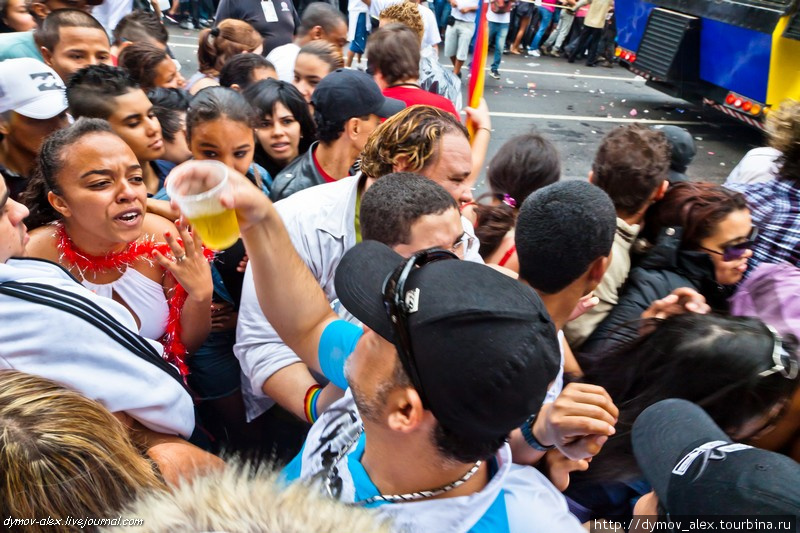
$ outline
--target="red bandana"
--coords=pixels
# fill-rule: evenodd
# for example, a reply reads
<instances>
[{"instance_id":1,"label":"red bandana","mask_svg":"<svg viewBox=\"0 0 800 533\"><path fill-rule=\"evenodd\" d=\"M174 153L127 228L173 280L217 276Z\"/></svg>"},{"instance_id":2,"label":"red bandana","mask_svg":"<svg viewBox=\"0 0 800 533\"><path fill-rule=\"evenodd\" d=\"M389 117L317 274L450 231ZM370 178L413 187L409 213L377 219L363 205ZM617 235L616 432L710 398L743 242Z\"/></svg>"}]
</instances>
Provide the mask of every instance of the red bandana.
<instances>
[{"instance_id":1,"label":"red bandana","mask_svg":"<svg viewBox=\"0 0 800 533\"><path fill-rule=\"evenodd\" d=\"M152 251L157 251L166 256L171 253L171 249L167 243L157 243L149 235L143 240L129 243L123 251L116 253L110 253L105 256L91 256L78 249L67 234L62 223L56 223L57 247L61 255L59 261L76 267L85 278L84 273L102 273L111 270L123 271L139 258L152 262ZM185 289L176 282L172 297L168 300L169 314L165 335L159 340L164 346L164 358L176 367L184 378L190 373L186 361L187 351L181 339L181 321L182 309L188 295ZM210 261L215 256L213 251L203 248L203 255Z\"/></svg>"}]
</instances>

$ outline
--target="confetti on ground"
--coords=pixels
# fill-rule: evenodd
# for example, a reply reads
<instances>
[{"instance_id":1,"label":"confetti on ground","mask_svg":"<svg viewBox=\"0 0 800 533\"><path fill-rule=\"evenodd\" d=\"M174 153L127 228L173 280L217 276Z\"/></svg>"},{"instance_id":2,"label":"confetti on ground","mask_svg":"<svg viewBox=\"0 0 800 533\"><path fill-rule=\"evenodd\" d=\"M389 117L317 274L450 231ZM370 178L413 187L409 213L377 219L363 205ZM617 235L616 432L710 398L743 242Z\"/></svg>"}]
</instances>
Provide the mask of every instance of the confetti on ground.
<instances>
[{"instance_id":1,"label":"confetti on ground","mask_svg":"<svg viewBox=\"0 0 800 533\"><path fill-rule=\"evenodd\" d=\"M726 166L726 165L723 161L722 163L721 161L720 166Z\"/></svg>"},{"instance_id":2,"label":"confetti on ground","mask_svg":"<svg viewBox=\"0 0 800 533\"><path fill-rule=\"evenodd\" d=\"M528 82L527 85L528 89L536 89L537 86L536 83L532 82Z\"/></svg>"},{"instance_id":3,"label":"confetti on ground","mask_svg":"<svg viewBox=\"0 0 800 533\"><path fill-rule=\"evenodd\" d=\"M606 109L606 107L604 106L600 106L600 110L603 111L607 110Z\"/></svg>"},{"instance_id":4,"label":"confetti on ground","mask_svg":"<svg viewBox=\"0 0 800 533\"><path fill-rule=\"evenodd\" d=\"M621 102L622 103L626 103L626 99L622 99Z\"/></svg>"},{"instance_id":5,"label":"confetti on ground","mask_svg":"<svg viewBox=\"0 0 800 533\"><path fill-rule=\"evenodd\" d=\"M636 117L638 115L638 111L636 109L632 109L629 113L631 117Z\"/></svg>"},{"instance_id":6,"label":"confetti on ground","mask_svg":"<svg viewBox=\"0 0 800 533\"><path fill-rule=\"evenodd\" d=\"M711 156L715 155L715 152L710 151L709 150L708 155L713 155Z\"/></svg>"},{"instance_id":7,"label":"confetti on ground","mask_svg":"<svg viewBox=\"0 0 800 533\"><path fill-rule=\"evenodd\" d=\"M508 84L512 84L515 82L512 79L508 78L504 81Z\"/></svg>"},{"instance_id":8,"label":"confetti on ground","mask_svg":"<svg viewBox=\"0 0 800 533\"><path fill-rule=\"evenodd\" d=\"M699 141L703 141L703 138L701 137L695 137L695 140Z\"/></svg>"}]
</instances>

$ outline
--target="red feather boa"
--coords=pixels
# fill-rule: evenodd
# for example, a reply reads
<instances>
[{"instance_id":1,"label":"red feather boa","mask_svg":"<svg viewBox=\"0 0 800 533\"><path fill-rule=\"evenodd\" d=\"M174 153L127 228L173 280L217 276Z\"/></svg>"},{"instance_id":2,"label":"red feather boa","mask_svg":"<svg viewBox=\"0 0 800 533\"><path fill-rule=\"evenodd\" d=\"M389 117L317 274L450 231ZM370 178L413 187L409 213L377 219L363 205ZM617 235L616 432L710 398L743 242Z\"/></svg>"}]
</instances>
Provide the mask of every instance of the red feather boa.
<instances>
[{"instance_id":1,"label":"red feather boa","mask_svg":"<svg viewBox=\"0 0 800 533\"><path fill-rule=\"evenodd\" d=\"M75 266L85 278L85 272L102 273L111 270L123 271L138 259L152 260L152 251L157 251L166 256L172 252L168 244L155 242L149 235L143 240L129 243L123 251L116 253L110 253L105 256L91 256L78 249L67 234L63 224L57 222L56 227L57 247L60 253L60 262ZM186 362L187 350L181 339L182 328L181 323L182 309L189 294L177 281L173 293L168 302L169 314L165 335L159 340L164 346L163 358L177 367L184 379L190 372ZM214 252L204 247L203 254L209 261L213 260Z\"/></svg>"}]
</instances>

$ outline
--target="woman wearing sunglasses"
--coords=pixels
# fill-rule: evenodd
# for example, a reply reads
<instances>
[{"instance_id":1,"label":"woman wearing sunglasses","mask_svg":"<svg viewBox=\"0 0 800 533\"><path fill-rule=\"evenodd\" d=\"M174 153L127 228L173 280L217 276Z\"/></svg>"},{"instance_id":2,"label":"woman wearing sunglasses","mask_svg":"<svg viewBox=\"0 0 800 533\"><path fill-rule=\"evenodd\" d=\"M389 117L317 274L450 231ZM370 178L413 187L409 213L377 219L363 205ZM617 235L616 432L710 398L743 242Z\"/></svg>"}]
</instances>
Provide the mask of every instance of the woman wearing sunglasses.
<instances>
[{"instance_id":1,"label":"woman wearing sunglasses","mask_svg":"<svg viewBox=\"0 0 800 533\"><path fill-rule=\"evenodd\" d=\"M645 237L654 244L631 272L617 305L581 347L582 354L609 353L622 343L635 339L638 333L638 318L655 301L668 296L673 290L683 287L694 289L702 295L713 310L723 312L728 310L728 299L746 271L756 232L745 200L742 195L715 184L685 182L671 186L662 200L652 206L645 219Z\"/></svg>"}]
</instances>

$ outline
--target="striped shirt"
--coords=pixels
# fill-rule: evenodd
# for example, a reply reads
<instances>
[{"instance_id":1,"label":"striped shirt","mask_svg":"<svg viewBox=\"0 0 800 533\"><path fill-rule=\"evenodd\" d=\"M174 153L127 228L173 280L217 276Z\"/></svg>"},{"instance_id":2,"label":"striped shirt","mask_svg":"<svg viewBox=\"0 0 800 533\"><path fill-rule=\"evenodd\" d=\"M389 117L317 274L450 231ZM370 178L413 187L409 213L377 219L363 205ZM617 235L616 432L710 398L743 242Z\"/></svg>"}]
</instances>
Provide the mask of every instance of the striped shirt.
<instances>
[{"instance_id":1,"label":"striped shirt","mask_svg":"<svg viewBox=\"0 0 800 533\"><path fill-rule=\"evenodd\" d=\"M787 179L776 178L767 182L754 184L728 183L725 187L743 193L751 210L752 219L759 231L749 264L748 272L753 272L760 263L776 263L787 262L800 268L800 188L797 183Z\"/></svg>"}]
</instances>

